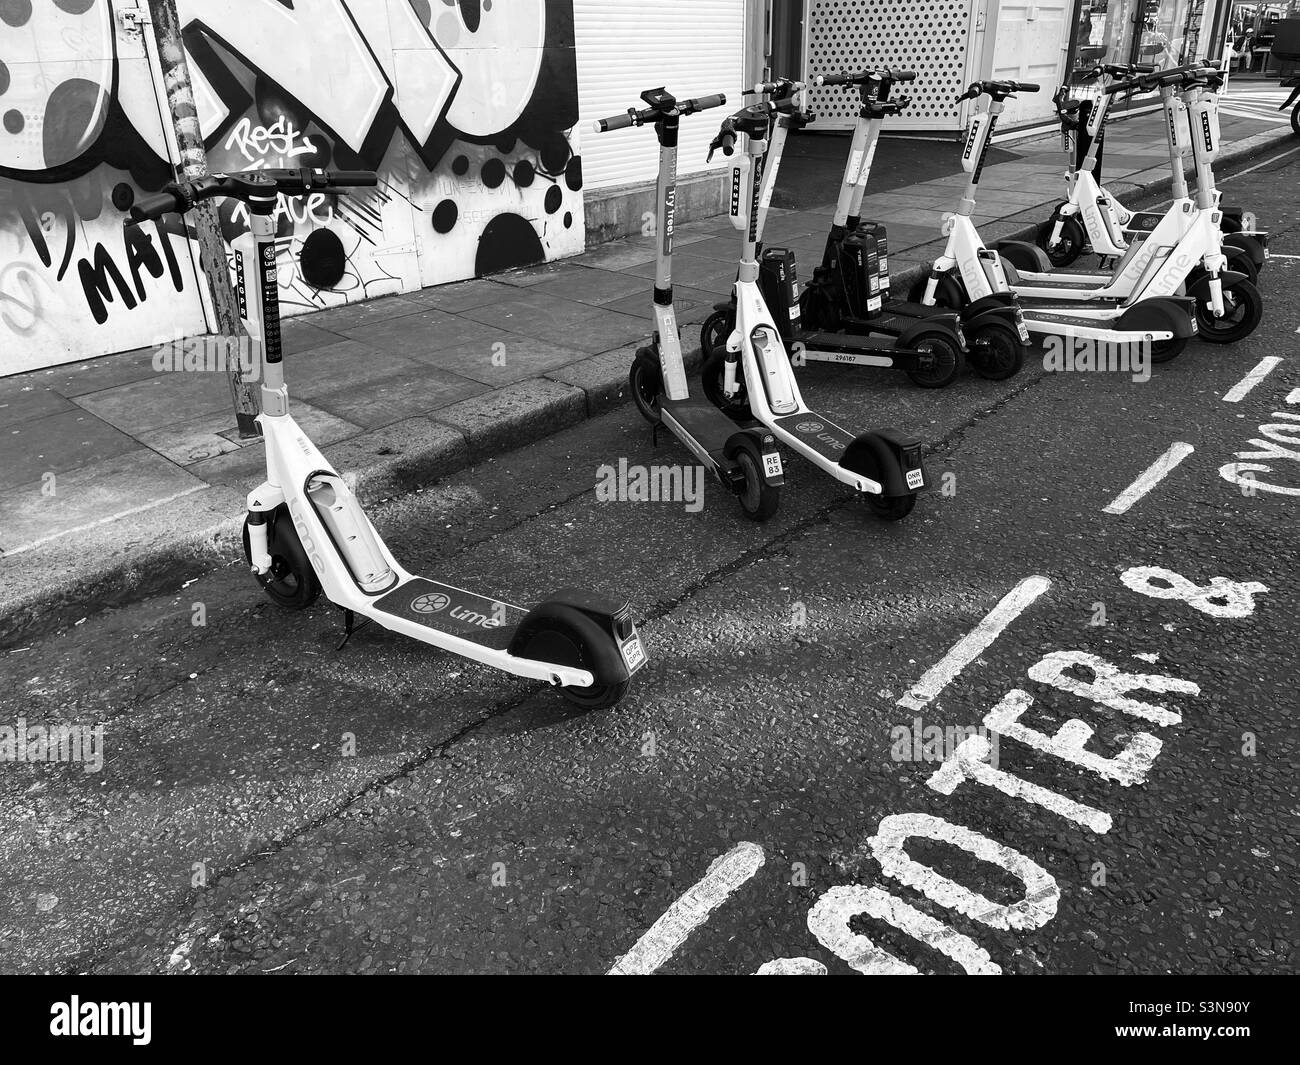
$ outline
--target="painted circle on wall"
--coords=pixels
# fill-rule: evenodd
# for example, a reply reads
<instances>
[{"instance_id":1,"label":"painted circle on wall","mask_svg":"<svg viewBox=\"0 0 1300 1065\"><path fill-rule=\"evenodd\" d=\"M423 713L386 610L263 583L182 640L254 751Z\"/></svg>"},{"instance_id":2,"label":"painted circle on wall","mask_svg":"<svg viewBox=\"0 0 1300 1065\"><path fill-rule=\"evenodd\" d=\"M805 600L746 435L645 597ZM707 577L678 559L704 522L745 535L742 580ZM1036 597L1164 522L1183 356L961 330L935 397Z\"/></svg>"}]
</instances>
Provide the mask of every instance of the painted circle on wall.
<instances>
[{"instance_id":1,"label":"painted circle on wall","mask_svg":"<svg viewBox=\"0 0 1300 1065\"><path fill-rule=\"evenodd\" d=\"M307 283L318 289L334 288L344 276L347 258L343 243L336 233L328 229L317 229L310 233L303 242L300 257L300 265L302 276Z\"/></svg>"},{"instance_id":2,"label":"painted circle on wall","mask_svg":"<svg viewBox=\"0 0 1300 1065\"><path fill-rule=\"evenodd\" d=\"M435 231L440 234L446 234L454 228L458 219L459 210L455 201L451 199L443 199L434 209L432 216L432 225Z\"/></svg>"}]
</instances>

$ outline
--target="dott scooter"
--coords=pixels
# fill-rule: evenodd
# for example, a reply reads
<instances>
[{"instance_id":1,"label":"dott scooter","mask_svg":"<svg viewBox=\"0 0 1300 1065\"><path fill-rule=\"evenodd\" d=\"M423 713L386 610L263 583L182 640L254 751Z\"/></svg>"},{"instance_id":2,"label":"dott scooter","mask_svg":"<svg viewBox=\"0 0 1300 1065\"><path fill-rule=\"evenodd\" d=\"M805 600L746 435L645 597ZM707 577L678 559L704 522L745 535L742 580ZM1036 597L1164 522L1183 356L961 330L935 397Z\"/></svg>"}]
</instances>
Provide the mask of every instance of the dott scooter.
<instances>
[{"instance_id":1,"label":"dott scooter","mask_svg":"<svg viewBox=\"0 0 1300 1065\"><path fill-rule=\"evenodd\" d=\"M1100 183L1106 121L1115 93L1105 90L1124 77L1135 91L1158 87L1166 119L1165 135L1169 152L1174 201L1163 213L1189 217L1190 196L1181 158L1191 150L1188 105L1178 91L1178 74L1191 72L1205 78L1205 87L1200 87L1205 109L1213 111L1213 128L1217 129L1217 96L1208 90L1219 73L1201 64L1163 70L1141 64L1123 65L1105 64L1094 67L1085 80L1107 77L1096 98L1070 99L1068 86L1061 86L1054 98L1061 124L1068 164L1066 177L1069 199L1057 205L1051 218L1040 227L1037 242L1055 268L1070 266L1087 247L1101 258L1103 268L1111 271L1133 242L1144 238L1160 223L1162 212L1130 212ZM1218 189L1212 190L1220 213L1220 245L1231 269L1244 273L1255 284L1267 258L1268 234L1258 229L1254 213L1222 206Z\"/></svg>"},{"instance_id":2,"label":"dott scooter","mask_svg":"<svg viewBox=\"0 0 1300 1065\"><path fill-rule=\"evenodd\" d=\"M737 498L747 518L763 522L777 512L784 475L782 460L773 435L752 421L739 426L705 398L690 396L672 291L672 265L675 216L679 118L726 103L723 94L678 101L661 86L640 94L647 106L594 122L594 131L601 132L653 124L660 146L657 193L661 214L656 251L656 275L653 294L654 333L652 343L637 350L629 375L629 388L639 412L655 429L664 426Z\"/></svg>"},{"instance_id":3,"label":"dott scooter","mask_svg":"<svg viewBox=\"0 0 1300 1065\"><path fill-rule=\"evenodd\" d=\"M1017 292L1024 322L1031 334L1056 336L1076 341L1116 344L1150 344L1151 361L1164 362L1180 354L1196 330L1196 299L1171 293L1161 292L1155 284L1146 285L1140 300L1133 296L1122 302L1099 299L1084 301L1030 296L1016 290L1017 271L1010 261L1004 265L1002 256L1015 252L1031 256L1046 270L1051 267L1044 252L1031 243L1003 241L996 250L983 244L973 222L978 186L990 140L1006 99L1018 91L1038 92L1039 85L1006 80L974 82L959 99L973 99L986 94L990 101L987 110L975 112L963 147L962 167L971 176L955 213L944 215L942 231L947 239L945 250L913 290L913 297L926 304L957 308L970 307L990 293ZM1169 273L1163 269L1169 250L1149 267L1163 283Z\"/></svg>"},{"instance_id":4,"label":"dott scooter","mask_svg":"<svg viewBox=\"0 0 1300 1065\"><path fill-rule=\"evenodd\" d=\"M201 201L218 198L239 200L248 206L252 242L236 248L236 270L245 324L252 340L261 387L260 427L265 441L266 480L249 494L243 533L245 557L262 588L278 606L305 610L321 592L345 613L345 644L358 614L388 629L517 676L547 681L575 704L590 709L609 707L620 701L646 657L628 604L569 588L528 610L442 582L410 574L395 561L349 487L290 415L280 333L274 217L278 196L342 195L350 188L377 184L374 172L272 169L209 176L170 185L132 206L127 227L171 213L184 214Z\"/></svg>"},{"instance_id":5,"label":"dott scooter","mask_svg":"<svg viewBox=\"0 0 1300 1065\"><path fill-rule=\"evenodd\" d=\"M890 297L887 227L877 222L864 222L861 217L862 204L885 117L901 113L911 103L908 97L889 99L894 84L915 80L914 71L885 68L814 77L814 85L857 88L861 101L836 210L822 262L802 295L804 326L857 331L879 327L882 320L893 322L893 328L939 324L938 316L948 314L938 308ZM1013 293L991 293L946 327L958 330L969 362L978 374L995 381L1010 378L1023 366L1029 338Z\"/></svg>"},{"instance_id":6,"label":"dott scooter","mask_svg":"<svg viewBox=\"0 0 1300 1065\"><path fill-rule=\"evenodd\" d=\"M738 137L744 137L747 166L732 168L732 201L745 204L740 217L742 252L736 287L736 322L724 348L706 358L703 369L706 389L733 418L754 418L817 468L862 494L875 514L885 520L898 521L912 511L918 492L926 487L921 440L888 429L854 435L805 405L777 326L760 289L757 246L763 163L771 117L765 104L746 107L725 121L712 147L733 155Z\"/></svg>"},{"instance_id":7,"label":"dott scooter","mask_svg":"<svg viewBox=\"0 0 1300 1065\"><path fill-rule=\"evenodd\" d=\"M1073 300L1134 300L1184 291L1196 299L1198 332L1204 340L1221 343L1237 341L1252 332L1262 318L1262 298L1247 273L1230 269L1221 241L1221 217L1211 164L1219 149L1217 110L1212 96L1199 92L1213 68L1161 72L1113 82L1103 88L1103 98L1126 92L1142 91L1158 86L1171 95L1178 88L1194 134L1190 139L1197 180L1196 199L1186 198L1186 182L1174 191L1183 193L1166 212L1153 214L1154 226L1143 240L1133 240L1112 271L1039 271L1036 262L1044 253L1034 247L1032 256L1025 254L1025 246L994 244L1018 273L1012 282L1018 293ZM1174 173L1182 171L1174 130L1169 131L1171 150L1178 162Z\"/></svg>"},{"instance_id":8,"label":"dott scooter","mask_svg":"<svg viewBox=\"0 0 1300 1065\"><path fill-rule=\"evenodd\" d=\"M956 314L933 309L916 317L880 312L879 298L869 318L855 319L849 329L841 331L847 323L811 324L802 315L803 301L798 292L797 271L794 253L786 248L764 248L763 239L767 215L789 131L807 125L814 117L807 111L807 86L787 78L758 84L747 96L760 96L759 104L767 107L771 119L762 180L757 226L760 287L796 368L812 361L904 371L913 383L926 388L943 388L957 378L964 360L964 339ZM714 312L701 327L701 348L707 355L722 347L735 325L735 292L728 301L715 304ZM731 220L739 225L741 205L734 197L731 203Z\"/></svg>"}]
</instances>

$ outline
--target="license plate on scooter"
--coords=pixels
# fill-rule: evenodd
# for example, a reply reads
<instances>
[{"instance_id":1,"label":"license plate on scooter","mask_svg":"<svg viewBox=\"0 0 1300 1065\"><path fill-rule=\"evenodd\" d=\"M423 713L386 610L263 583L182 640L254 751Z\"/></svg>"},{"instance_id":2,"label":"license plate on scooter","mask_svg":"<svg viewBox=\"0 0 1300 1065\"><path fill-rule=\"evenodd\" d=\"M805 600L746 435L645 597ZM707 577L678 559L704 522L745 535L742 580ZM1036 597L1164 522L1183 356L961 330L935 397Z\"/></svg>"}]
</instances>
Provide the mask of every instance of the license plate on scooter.
<instances>
[{"instance_id":1,"label":"license plate on scooter","mask_svg":"<svg viewBox=\"0 0 1300 1065\"><path fill-rule=\"evenodd\" d=\"M906 482L909 489L918 490L924 486L924 477L923 470L919 469L906 471Z\"/></svg>"},{"instance_id":2,"label":"license plate on scooter","mask_svg":"<svg viewBox=\"0 0 1300 1065\"><path fill-rule=\"evenodd\" d=\"M646 656L638 634L633 636L621 644L621 651L629 673L634 672L645 664Z\"/></svg>"},{"instance_id":3,"label":"license plate on scooter","mask_svg":"<svg viewBox=\"0 0 1300 1065\"><path fill-rule=\"evenodd\" d=\"M766 476L770 478L783 476L783 468L780 453L768 453L763 456L765 472Z\"/></svg>"}]
</instances>

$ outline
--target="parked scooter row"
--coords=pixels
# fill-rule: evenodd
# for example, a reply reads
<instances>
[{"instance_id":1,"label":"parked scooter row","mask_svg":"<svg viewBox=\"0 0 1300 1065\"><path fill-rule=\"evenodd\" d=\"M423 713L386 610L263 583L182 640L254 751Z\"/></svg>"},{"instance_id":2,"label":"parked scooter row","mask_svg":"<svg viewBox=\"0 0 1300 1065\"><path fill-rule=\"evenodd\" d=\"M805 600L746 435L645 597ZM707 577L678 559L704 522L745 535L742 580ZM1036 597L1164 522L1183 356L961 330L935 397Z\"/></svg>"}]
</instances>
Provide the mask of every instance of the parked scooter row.
<instances>
[{"instance_id":1,"label":"parked scooter row","mask_svg":"<svg viewBox=\"0 0 1300 1065\"><path fill-rule=\"evenodd\" d=\"M989 97L987 109L976 113L963 149L962 166L971 175L955 213L944 217L945 251L908 301L891 297L885 227L861 219L861 207L883 120L907 107L907 99L890 100L891 88L915 78L911 71L873 70L820 77L813 84L856 89L862 102L823 259L801 295L791 252L762 246L763 229L787 134L809 121L807 85L782 79L756 86L753 101L725 120L711 147L733 157L731 217L740 234L739 268L732 296L705 324L702 396L691 396L674 305L672 279L678 139L681 119L726 103L723 94L679 101L662 86L642 93L642 107L596 122L597 132L650 125L660 145L653 341L637 351L628 379L637 408L654 427L668 429L739 501L745 516L761 522L777 512L785 476L780 444L856 492L886 521L905 518L927 484L920 439L888 428L854 433L806 405L792 366L814 360L902 370L923 387L947 385L966 361L987 378L1004 378L1019 370L1030 334L1151 342L1164 359L1177 354L1196 331L1220 342L1244 337L1259 322L1260 302L1254 282L1266 259L1267 239L1248 212L1224 212L1211 168L1219 146L1214 70L1195 66L1162 71L1101 67L1108 79L1091 111L1057 98L1062 122L1077 129L1079 154L1069 176L1069 194L1040 235L1047 248L1009 241L985 247L972 223L978 186L990 138L1006 98L1039 86L1010 80L977 82L962 98ZM234 249L243 310L260 381L267 478L248 494L243 553L267 596L283 608L306 609L322 591L344 614L344 643L362 620L515 675L547 681L582 708L608 707L619 701L647 659L628 604L568 588L527 609L406 571L395 560L345 481L290 415L280 336L274 216L279 196L336 195L377 182L371 172L267 169L175 183L132 206L128 227L220 197L246 204L252 234ZM1164 213L1129 214L1099 185L1102 136L1109 101L1119 94L1159 89L1166 109L1175 201ZM1101 270L1052 273L1053 261L1065 266L1088 246L1103 257ZM1196 173L1196 196L1189 196L1180 160L1190 150Z\"/></svg>"}]
</instances>

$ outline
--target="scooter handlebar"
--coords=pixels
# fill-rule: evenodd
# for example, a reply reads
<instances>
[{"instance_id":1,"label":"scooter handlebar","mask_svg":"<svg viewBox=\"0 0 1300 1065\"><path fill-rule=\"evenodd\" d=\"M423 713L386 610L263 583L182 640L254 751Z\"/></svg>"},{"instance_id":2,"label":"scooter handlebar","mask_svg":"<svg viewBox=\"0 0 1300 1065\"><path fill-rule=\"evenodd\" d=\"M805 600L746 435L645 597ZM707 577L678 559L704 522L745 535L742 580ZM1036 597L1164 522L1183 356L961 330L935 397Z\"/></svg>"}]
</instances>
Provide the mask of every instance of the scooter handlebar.
<instances>
[{"instance_id":1,"label":"scooter handlebar","mask_svg":"<svg viewBox=\"0 0 1300 1065\"><path fill-rule=\"evenodd\" d=\"M1039 92L1042 86L1037 83L1020 82L1012 80L1001 80L999 81L982 81L972 83L965 92L956 98L957 102L976 98L980 95L986 93L995 99L1004 99L1016 92Z\"/></svg>"},{"instance_id":2,"label":"scooter handlebar","mask_svg":"<svg viewBox=\"0 0 1300 1065\"><path fill-rule=\"evenodd\" d=\"M161 192L148 196L133 204L123 227L130 227L169 213L185 214L199 202L218 197L246 200L255 198L262 199L278 195L301 195L312 192L340 193L351 187L371 187L377 185L379 177L372 171L331 171L309 168L279 168L209 175L188 181L170 183Z\"/></svg>"},{"instance_id":3,"label":"scooter handlebar","mask_svg":"<svg viewBox=\"0 0 1300 1065\"><path fill-rule=\"evenodd\" d=\"M624 113L596 120L592 126L593 131L599 133L643 125L648 122L654 122L674 111L680 115L687 115L726 104L726 95L721 93L678 101L669 95L661 88L643 93L643 99L648 97L659 101L643 109L630 108Z\"/></svg>"},{"instance_id":4,"label":"scooter handlebar","mask_svg":"<svg viewBox=\"0 0 1300 1065\"><path fill-rule=\"evenodd\" d=\"M912 70L893 68L863 69L855 73L844 72L828 75L815 75L810 83L818 87L849 86L863 85L870 81L910 82L916 79L916 72Z\"/></svg>"}]
</instances>

